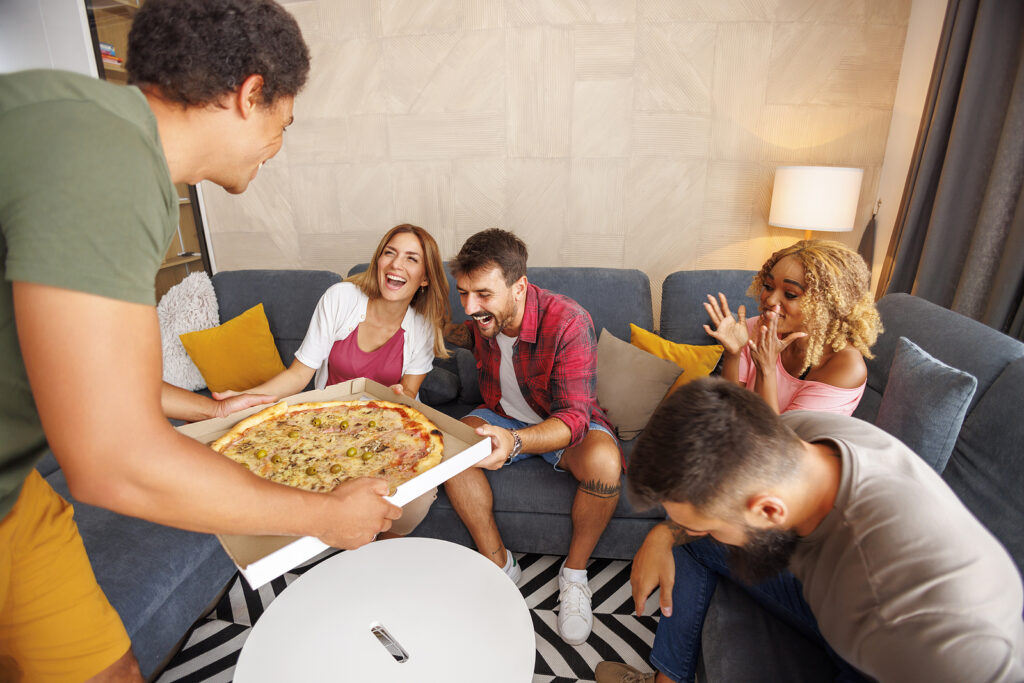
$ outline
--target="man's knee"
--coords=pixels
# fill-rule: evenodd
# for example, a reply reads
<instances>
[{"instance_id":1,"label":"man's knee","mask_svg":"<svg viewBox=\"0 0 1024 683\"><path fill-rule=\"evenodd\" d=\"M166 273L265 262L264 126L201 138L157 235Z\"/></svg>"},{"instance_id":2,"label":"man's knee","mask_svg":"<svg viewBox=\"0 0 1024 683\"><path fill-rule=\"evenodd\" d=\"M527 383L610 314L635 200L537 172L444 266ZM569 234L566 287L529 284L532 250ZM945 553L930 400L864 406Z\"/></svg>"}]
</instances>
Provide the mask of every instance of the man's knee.
<instances>
[{"instance_id":1,"label":"man's knee","mask_svg":"<svg viewBox=\"0 0 1024 683\"><path fill-rule=\"evenodd\" d=\"M620 452L613 438L604 432L597 430L592 430L572 455L569 463L571 472L580 480L589 479L595 479L609 485L613 484L617 485L620 481L622 469Z\"/></svg>"}]
</instances>

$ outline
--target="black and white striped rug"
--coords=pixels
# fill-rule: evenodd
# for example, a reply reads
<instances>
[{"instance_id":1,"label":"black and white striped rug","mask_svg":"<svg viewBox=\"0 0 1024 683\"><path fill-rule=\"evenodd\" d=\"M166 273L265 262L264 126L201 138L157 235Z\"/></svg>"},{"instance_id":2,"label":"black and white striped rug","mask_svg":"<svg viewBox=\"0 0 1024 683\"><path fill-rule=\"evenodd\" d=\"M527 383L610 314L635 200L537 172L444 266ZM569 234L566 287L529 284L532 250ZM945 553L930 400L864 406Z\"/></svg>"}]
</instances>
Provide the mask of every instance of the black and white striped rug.
<instances>
[{"instance_id":1,"label":"black and white striped rug","mask_svg":"<svg viewBox=\"0 0 1024 683\"><path fill-rule=\"evenodd\" d=\"M587 642L577 647L563 642L557 632L558 572L564 557L516 553L523 572L520 589L530 609L536 636L536 662L533 683L571 683L575 681L593 681L593 670L597 663L606 659L625 662L644 671L651 670L647 661L657 624L657 616L632 617L633 607L629 578L631 562L618 560L592 560L588 568L594 616L593 632ZM187 682L230 682L242 647L253 625L276 596L306 571L337 551L329 551L255 591L238 574L212 612L194 625L180 650L157 679L156 683ZM648 602L645 614L652 614L658 602L656 592Z\"/></svg>"}]
</instances>

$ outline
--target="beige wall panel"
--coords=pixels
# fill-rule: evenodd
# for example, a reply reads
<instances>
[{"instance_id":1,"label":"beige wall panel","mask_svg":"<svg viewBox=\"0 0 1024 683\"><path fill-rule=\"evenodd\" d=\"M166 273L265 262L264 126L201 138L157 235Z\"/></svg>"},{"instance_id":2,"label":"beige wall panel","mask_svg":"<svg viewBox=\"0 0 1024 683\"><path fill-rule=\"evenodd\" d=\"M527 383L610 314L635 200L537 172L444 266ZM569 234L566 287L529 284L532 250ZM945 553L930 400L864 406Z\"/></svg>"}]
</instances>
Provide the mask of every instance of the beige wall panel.
<instances>
[{"instance_id":1,"label":"beige wall panel","mask_svg":"<svg viewBox=\"0 0 1024 683\"><path fill-rule=\"evenodd\" d=\"M903 26L908 26L912 3L911 0L866 0L866 20L869 24L878 25L893 24Z\"/></svg>"},{"instance_id":2,"label":"beige wall panel","mask_svg":"<svg viewBox=\"0 0 1024 683\"><path fill-rule=\"evenodd\" d=\"M703 159L708 157L711 131L711 118L706 115L694 115L670 112L638 112L633 113L632 122L632 155L638 156L689 157Z\"/></svg>"},{"instance_id":3,"label":"beige wall panel","mask_svg":"<svg viewBox=\"0 0 1024 683\"><path fill-rule=\"evenodd\" d=\"M625 79L614 81L585 81L577 82L574 90L572 124L572 156L576 158L597 157L625 157L629 155L631 136L631 124L633 84L631 80Z\"/></svg>"},{"instance_id":4,"label":"beige wall panel","mask_svg":"<svg viewBox=\"0 0 1024 683\"><path fill-rule=\"evenodd\" d=\"M505 226L506 188L506 162L504 158L498 159L472 159L456 160L452 164L455 224L455 238L453 248L442 251L446 256L455 254L464 240L482 229Z\"/></svg>"},{"instance_id":5,"label":"beige wall panel","mask_svg":"<svg viewBox=\"0 0 1024 683\"><path fill-rule=\"evenodd\" d=\"M351 231L382 232L396 223L392 170L390 164L354 164L341 166L305 166L292 168L293 204L296 217L297 233L337 233Z\"/></svg>"},{"instance_id":6,"label":"beige wall panel","mask_svg":"<svg viewBox=\"0 0 1024 683\"><path fill-rule=\"evenodd\" d=\"M411 113L424 88L429 84L432 77L460 40L460 35L454 32L437 35L413 36L403 36L385 39L383 43L383 61L384 77L387 87L388 108L390 113L399 114Z\"/></svg>"},{"instance_id":7,"label":"beige wall panel","mask_svg":"<svg viewBox=\"0 0 1024 683\"><path fill-rule=\"evenodd\" d=\"M296 165L349 163L359 161L384 160L388 154L387 130L385 117L381 113L321 119L306 119L301 121L301 125L289 127L286 134L288 163ZM269 164L277 165L281 162L276 156Z\"/></svg>"},{"instance_id":8,"label":"beige wall panel","mask_svg":"<svg viewBox=\"0 0 1024 683\"><path fill-rule=\"evenodd\" d=\"M304 262L300 265L301 258L296 257L293 262L286 258L271 234L260 232L229 232L212 235L213 248L217 256L218 271L249 269L274 269L308 267Z\"/></svg>"},{"instance_id":9,"label":"beige wall panel","mask_svg":"<svg viewBox=\"0 0 1024 683\"><path fill-rule=\"evenodd\" d=\"M438 243L443 255L451 252L455 240L454 223L454 203L451 164L447 162L413 163L395 163L393 170L394 182L394 201L396 209L396 223L411 223L427 229Z\"/></svg>"},{"instance_id":10,"label":"beige wall panel","mask_svg":"<svg viewBox=\"0 0 1024 683\"><path fill-rule=\"evenodd\" d=\"M304 234L299 236L299 244L303 260L307 269L320 269L334 271L345 277L352 266L368 262L372 258L375 248L387 229L378 231L341 234Z\"/></svg>"},{"instance_id":11,"label":"beige wall panel","mask_svg":"<svg viewBox=\"0 0 1024 683\"><path fill-rule=\"evenodd\" d=\"M727 120L742 114L744 120L749 120L764 106L771 50L772 24L737 23L733 24L719 24L716 35L714 55L714 83L712 95L716 120Z\"/></svg>"},{"instance_id":12,"label":"beige wall panel","mask_svg":"<svg viewBox=\"0 0 1024 683\"><path fill-rule=\"evenodd\" d=\"M380 10L383 36L410 35L417 35L452 32L463 28L461 12L462 0L380 0Z\"/></svg>"},{"instance_id":13,"label":"beige wall panel","mask_svg":"<svg viewBox=\"0 0 1024 683\"><path fill-rule=\"evenodd\" d=\"M567 202L570 184L570 165L568 159L510 159L508 163L508 179L506 187L506 228L513 231L527 243L530 253L530 264L535 265L556 265L565 233L568 210Z\"/></svg>"},{"instance_id":14,"label":"beige wall panel","mask_svg":"<svg viewBox=\"0 0 1024 683\"><path fill-rule=\"evenodd\" d=\"M633 77L636 47L636 24L623 24L621 25L587 25L575 27L573 31L573 49L575 74L576 80L602 80L619 79Z\"/></svg>"},{"instance_id":15,"label":"beige wall panel","mask_svg":"<svg viewBox=\"0 0 1024 683\"><path fill-rule=\"evenodd\" d=\"M711 105L711 92L714 67L717 28L715 24L649 24L638 28L637 45L637 81L635 107L641 110L667 110L693 112L709 112Z\"/></svg>"},{"instance_id":16,"label":"beige wall panel","mask_svg":"<svg viewBox=\"0 0 1024 683\"><path fill-rule=\"evenodd\" d=\"M725 22L748 21L767 21L772 20L778 0L639 0L638 11L641 17L652 22Z\"/></svg>"},{"instance_id":17,"label":"beige wall panel","mask_svg":"<svg viewBox=\"0 0 1024 683\"><path fill-rule=\"evenodd\" d=\"M844 26L792 23L779 25L774 34L768 84L767 102L782 104L838 104L885 107L893 101L906 28L901 26L876 26L854 25Z\"/></svg>"},{"instance_id":18,"label":"beige wall panel","mask_svg":"<svg viewBox=\"0 0 1024 683\"><path fill-rule=\"evenodd\" d=\"M377 37L381 35L380 5L379 0L331 0L311 2L291 3L284 6L296 19L308 44L326 42L338 41L353 37Z\"/></svg>"},{"instance_id":19,"label":"beige wall panel","mask_svg":"<svg viewBox=\"0 0 1024 683\"><path fill-rule=\"evenodd\" d=\"M570 30L547 27L511 28L507 34L507 53L508 133L509 157L568 157L570 148L570 127L573 92L572 36Z\"/></svg>"},{"instance_id":20,"label":"beige wall panel","mask_svg":"<svg viewBox=\"0 0 1024 683\"><path fill-rule=\"evenodd\" d=\"M865 0L778 0L774 18L778 22L824 22L833 24L842 23L859 23L864 21L866 11Z\"/></svg>"},{"instance_id":21,"label":"beige wall panel","mask_svg":"<svg viewBox=\"0 0 1024 683\"><path fill-rule=\"evenodd\" d=\"M583 233L590 235L625 235L624 207L625 203L625 186L628 163L625 159L608 159L604 160L575 160L572 165L570 181L568 232L572 234Z\"/></svg>"},{"instance_id":22,"label":"beige wall panel","mask_svg":"<svg viewBox=\"0 0 1024 683\"><path fill-rule=\"evenodd\" d=\"M343 113L353 114L386 113L387 107L383 78L382 46L380 40L367 40L355 38L336 43L311 44L311 69L307 85L296 99L295 108L295 117L328 118Z\"/></svg>"},{"instance_id":23,"label":"beige wall panel","mask_svg":"<svg viewBox=\"0 0 1024 683\"><path fill-rule=\"evenodd\" d=\"M668 273L696 266L696 242L703 229L702 213L707 180L707 163L702 161L685 162L662 159L633 159L627 177L625 211L627 223L625 245L625 266L644 270L652 281L652 294L655 299L655 318L660 310L660 284Z\"/></svg>"},{"instance_id":24,"label":"beige wall panel","mask_svg":"<svg viewBox=\"0 0 1024 683\"><path fill-rule=\"evenodd\" d=\"M552 25L564 25L588 22L605 23L623 23L635 21L635 0L509 0L506 4L506 11L509 24L514 26L543 24Z\"/></svg>"},{"instance_id":25,"label":"beige wall panel","mask_svg":"<svg viewBox=\"0 0 1024 683\"><path fill-rule=\"evenodd\" d=\"M455 43L452 49L424 83L416 98L409 109L410 113L429 112L504 112L505 104L504 69L505 43L503 29L467 32Z\"/></svg>"},{"instance_id":26,"label":"beige wall panel","mask_svg":"<svg viewBox=\"0 0 1024 683\"><path fill-rule=\"evenodd\" d=\"M505 150L505 120L501 114L493 113L478 114L421 114L389 117L388 122L391 155L395 159L440 159L464 156L493 156Z\"/></svg>"},{"instance_id":27,"label":"beige wall panel","mask_svg":"<svg viewBox=\"0 0 1024 683\"><path fill-rule=\"evenodd\" d=\"M568 237L563 245L558 265L581 267L624 267L624 236L579 234L573 234Z\"/></svg>"}]
</instances>

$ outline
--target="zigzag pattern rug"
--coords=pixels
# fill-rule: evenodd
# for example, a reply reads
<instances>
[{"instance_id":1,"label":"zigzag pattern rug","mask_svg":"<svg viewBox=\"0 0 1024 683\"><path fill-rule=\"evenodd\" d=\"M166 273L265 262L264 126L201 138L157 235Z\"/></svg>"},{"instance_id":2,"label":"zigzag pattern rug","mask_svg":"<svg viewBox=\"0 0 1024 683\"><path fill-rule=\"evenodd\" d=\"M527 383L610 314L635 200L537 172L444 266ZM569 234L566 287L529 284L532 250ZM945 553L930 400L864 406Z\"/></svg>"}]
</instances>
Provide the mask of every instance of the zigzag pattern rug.
<instances>
[{"instance_id":1,"label":"zigzag pattern rug","mask_svg":"<svg viewBox=\"0 0 1024 683\"><path fill-rule=\"evenodd\" d=\"M564 557L515 553L523 572L520 589L530 610L536 636L536 659L533 683L572 683L576 681L593 681L593 670L597 663L606 659L622 661L646 671L651 669L647 661L657 624L657 616L634 617L629 579L631 562L618 560L592 560L588 568L594 615L593 633L585 644L573 647L563 642L557 632L558 572ZM156 683L230 682L242 647L253 625L276 596L306 571L336 552L331 550L253 592L241 576L236 575L225 594L212 611L193 626L182 647L157 679ZM656 592L648 601L644 614L652 614L659 598Z\"/></svg>"}]
</instances>

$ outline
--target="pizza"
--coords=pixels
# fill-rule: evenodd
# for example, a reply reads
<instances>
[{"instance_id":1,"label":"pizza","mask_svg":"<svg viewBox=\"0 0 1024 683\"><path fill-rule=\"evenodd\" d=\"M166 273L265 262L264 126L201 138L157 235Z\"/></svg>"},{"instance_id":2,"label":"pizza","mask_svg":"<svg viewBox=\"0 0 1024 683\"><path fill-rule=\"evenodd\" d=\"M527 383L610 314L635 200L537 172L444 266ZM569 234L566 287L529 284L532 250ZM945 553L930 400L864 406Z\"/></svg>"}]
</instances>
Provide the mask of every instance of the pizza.
<instances>
[{"instance_id":1,"label":"pizza","mask_svg":"<svg viewBox=\"0 0 1024 683\"><path fill-rule=\"evenodd\" d=\"M438 464L443 456L443 435L422 413L408 406L387 400L314 402L289 405L282 401L244 419L209 446L265 479L311 491L329 491L345 480L361 477L380 477L386 479L393 492L397 486Z\"/></svg>"}]
</instances>

